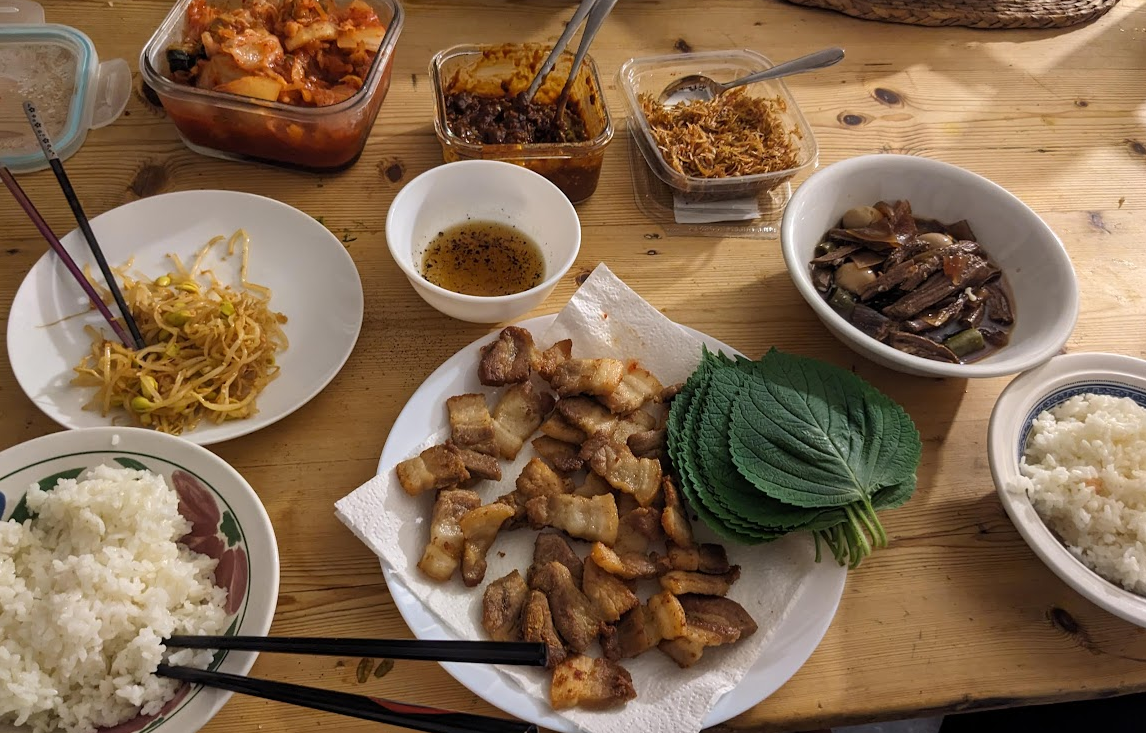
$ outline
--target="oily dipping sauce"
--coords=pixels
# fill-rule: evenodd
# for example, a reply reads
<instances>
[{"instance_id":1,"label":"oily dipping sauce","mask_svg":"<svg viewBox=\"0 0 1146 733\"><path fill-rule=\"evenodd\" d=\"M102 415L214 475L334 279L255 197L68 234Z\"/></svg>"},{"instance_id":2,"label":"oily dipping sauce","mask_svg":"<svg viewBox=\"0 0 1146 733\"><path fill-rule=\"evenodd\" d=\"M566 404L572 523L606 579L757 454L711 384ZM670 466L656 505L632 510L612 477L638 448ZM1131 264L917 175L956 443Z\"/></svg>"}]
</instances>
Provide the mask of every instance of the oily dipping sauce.
<instances>
[{"instance_id":1,"label":"oily dipping sauce","mask_svg":"<svg viewBox=\"0 0 1146 733\"><path fill-rule=\"evenodd\" d=\"M466 221L460 224L440 231L427 248L422 258L421 273L431 283L457 293L479 296L502 296L522 292L540 284L545 278L544 258L538 245L518 229L504 223L489 221Z\"/></svg>"}]
</instances>

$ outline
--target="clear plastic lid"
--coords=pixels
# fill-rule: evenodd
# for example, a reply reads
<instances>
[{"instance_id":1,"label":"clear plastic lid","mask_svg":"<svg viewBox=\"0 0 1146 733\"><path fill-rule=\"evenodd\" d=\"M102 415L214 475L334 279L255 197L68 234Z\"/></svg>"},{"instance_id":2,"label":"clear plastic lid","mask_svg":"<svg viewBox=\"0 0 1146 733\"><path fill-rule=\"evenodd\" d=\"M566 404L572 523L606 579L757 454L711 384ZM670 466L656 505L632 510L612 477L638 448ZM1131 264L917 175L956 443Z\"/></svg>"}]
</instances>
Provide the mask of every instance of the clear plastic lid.
<instances>
[{"instance_id":1,"label":"clear plastic lid","mask_svg":"<svg viewBox=\"0 0 1146 733\"><path fill-rule=\"evenodd\" d=\"M124 59L115 59L100 63L94 45L84 33L67 26L46 23L43 8L30 0L0 0L0 161L15 173L46 169L48 164L37 143L22 107L24 101L34 102L61 159L71 156L83 143L89 130L110 124L123 112L131 92L131 71Z\"/></svg>"}]
</instances>

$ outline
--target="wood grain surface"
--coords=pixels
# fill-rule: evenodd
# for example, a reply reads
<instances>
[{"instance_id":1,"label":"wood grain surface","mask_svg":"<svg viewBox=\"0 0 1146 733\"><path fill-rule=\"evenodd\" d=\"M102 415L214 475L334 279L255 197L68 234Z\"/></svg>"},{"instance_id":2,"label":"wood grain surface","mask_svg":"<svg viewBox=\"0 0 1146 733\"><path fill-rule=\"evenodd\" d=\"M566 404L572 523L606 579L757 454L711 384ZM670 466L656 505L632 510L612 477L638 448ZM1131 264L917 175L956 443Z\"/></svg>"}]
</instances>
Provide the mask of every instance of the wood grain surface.
<instances>
[{"instance_id":1,"label":"wood grain surface","mask_svg":"<svg viewBox=\"0 0 1146 733\"><path fill-rule=\"evenodd\" d=\"M907 506L884 516L891 544L850 576L834 623L808 663L775 696L721 727L729 731L803 730L838 723L1146 691L1146 633L1098 609L1059 582L1022 542L996 500L984 450L989 413L1006 380L928 380L887 372L847 350L822 327L789 282L776 241L669 237L634 206L625 134L618 134L607 155L600 189L580 208L584 244L577 264L538 313L556 311L572 295L577 276L603 261L668 316L757 356L773 345L853 368L907 407L926 441L918 492ZM593 46L614 115L623 116L614 72L630 56L749 47L780 61L832 44L846 47L847 61L828 72L791 78L789 85L815 130L824 164L865 153L892 151L939 158L985 175L1017 194L1046 219L1066 243L1082 284L1082 313L1068 351L1114 351L1141 357L1146 350L1146 1L1124 0L1099 22L1065 31L983 31L884 25L768 0L623 0ZM457 43L555 39L575 4L572 0L407 0L407 25L398 43L392 87L363 157L348 173L320 176L208 159L184 149L171 122L136 89L123 118L96 132L66 165L90 215L164 191L219 188L267 194L319 217L344 240L362 275L367 307L361 340L341 374L310 404L271 428L212 448L246 475L267 506L280 542L283 581L273 633L408 637L373 555L334 518L332 503L371 477L389 428L412 391L442 361L489 329L440 316L417 297L387 254L383 231L388 204L406 180L440 162L426 68L432 53ZM360 660L261 656L252 674L473 712L498 713L433 664L399 662L390 674L359 683ZM171 5L163 0L51 0L48 20L77 26L92 37L102 58L125 57L135 69L140 50ZM213 733L382 730L376 725L236 696L204 730ZM0 325L26 272L47 248L9 196L0 196ZM24 398L5 359L0 361L0 449L59 429ZM20 178L57 232L70 231L73 221L50 173Z\"/></svg>"}]
</instances>

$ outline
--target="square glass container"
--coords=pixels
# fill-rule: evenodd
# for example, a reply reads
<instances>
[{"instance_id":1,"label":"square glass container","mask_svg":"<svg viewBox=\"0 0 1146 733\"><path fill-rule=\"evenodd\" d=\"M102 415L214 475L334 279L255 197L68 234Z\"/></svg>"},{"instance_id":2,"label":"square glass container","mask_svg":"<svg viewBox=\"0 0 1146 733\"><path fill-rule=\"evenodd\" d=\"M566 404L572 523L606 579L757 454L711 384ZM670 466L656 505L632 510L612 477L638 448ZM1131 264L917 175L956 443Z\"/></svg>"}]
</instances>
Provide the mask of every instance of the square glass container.
<instances>
[{"instance_id":1,"label":"square glass container","mask_svg":"<svg viewBox=\"0 0 1146 733\"><path fill-rule=\"evenodd\" d=\"M91 40L83 33L71 27L46 23L43 9L38 3L27 0L0 0L0 161L13 172L31 172L49 167L23 110L23 101L33 102L59 157L65 160L81 147L89 130L108 125L120 116L131 94L131 71L124 59L112 59L101 63Z\"/></svg>"},{"instance_id":2,"label":"square glass container","mask_svg":"<svg viewBox=\"0 0 1146 733\"><path fill-rule=\"evenodd\" d=\"M641 93L649 93L656 97L670 83L681 77L700 73L722 83L775 66L765 57L748 49L668 55L631 59L623 64L618 73L618 83L628 109L628 123L634 139L649 167L658 178L689 202L703 202L763 196L790 181L800 173L815 167L818 159L818 148L811 128L782 79L762 82L743 87L750 96L782 99L787 109L779 115L786 126L799 132L794 141L797 146L797 165L787 170L744 176L706 179L688 176L672 168L660 151L639 102Z\"/></svg>"},{"instance_id":3,"label":"square glass container","mask_svg":"<svg viewBox=\"0 0 1146 733\"><path fill-rule=\"evenodd\" d=\"M404 22L404 11L398 0L367 0L387 29L361 90L341 103L320 107L305 107L193 87L172 80L165 53L168 47L183 40L187 9L193 0L179 0L144 48L139 63L144 82L154 90L187 147L199 153L232 160L253 161L318 172L333 172L351 167L360 156L390 86L393 51ZM222 0L214 0L222 4L235 4Z\"/></svg>"},{"instance_id":4,"label":"square glass container","mask_svg":"<svg viewBox=\"0 0 1146 733\"><path fill-rule=\"evenodd\" d=\"M589 198L597 187L606 149L613 137L614 127L604 98L597 65L587 54L570 91L570 104L579 107L589 138L584 142L507 144L479 144L468 142L451 130L446 115L446 96L463 90L486 97L514 96L527 89L552 47L541 44L505 44L501 45L460 45L438 52L431 61L430 76L435 98L435 128L445 162L470 159L493 159L520 165L539 173L559 187L574 204ZM554 103L569 76L574 54L564 52L536 94L535 100L541 103Z\"/></svg>"}]
</instances>

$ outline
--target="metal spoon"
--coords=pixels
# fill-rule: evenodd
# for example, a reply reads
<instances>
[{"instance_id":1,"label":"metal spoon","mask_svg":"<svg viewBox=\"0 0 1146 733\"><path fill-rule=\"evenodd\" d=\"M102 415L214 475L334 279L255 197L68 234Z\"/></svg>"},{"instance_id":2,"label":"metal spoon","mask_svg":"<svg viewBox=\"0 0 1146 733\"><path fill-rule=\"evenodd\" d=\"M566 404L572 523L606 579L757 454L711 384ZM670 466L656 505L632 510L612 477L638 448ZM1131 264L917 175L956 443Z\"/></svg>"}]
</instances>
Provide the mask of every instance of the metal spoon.
<instances>
[{"instance_id":1,"label":"metal spoon","mask_svg":"<svg viewBox=\"0 0 1146 733\"><path fill-rule=\"evenodd\" d=\"M659 101L663 106L671 106L681 102L698 101L708 101L733 88L757 82L778 78L834 65L844 58L844 49L833 47L791 60L765 70L725 83L720 83L706 76L698 74L682 77L669 84L660 94Z\"/></svg>"},{"instance_id":2,"label":"metal spoon","mask_svg":"<svg viewBox=\"0 0 1146 733\"><path fill-rule=\"evenodd\" d=\"M588 15L585 27L565 84L555 104L554 118L560 130L562 126L564 110L568 102L572 86L578 75L579 70L591 44L606 18L616 4L618 0L598 0Z\"/></svg>"}]
</instances>

